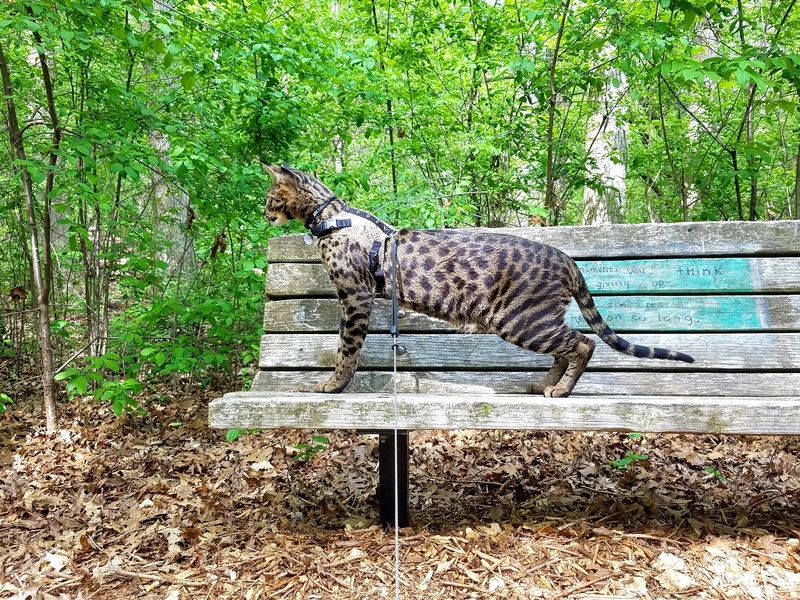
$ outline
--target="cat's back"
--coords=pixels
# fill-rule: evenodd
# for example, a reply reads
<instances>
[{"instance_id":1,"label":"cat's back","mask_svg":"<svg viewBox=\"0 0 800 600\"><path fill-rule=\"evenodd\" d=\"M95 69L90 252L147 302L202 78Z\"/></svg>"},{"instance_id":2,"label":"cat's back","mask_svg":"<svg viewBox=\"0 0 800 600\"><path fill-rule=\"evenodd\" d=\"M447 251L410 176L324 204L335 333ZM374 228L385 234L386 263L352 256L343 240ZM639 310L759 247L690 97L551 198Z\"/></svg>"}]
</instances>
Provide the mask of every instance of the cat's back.
<instances>
[{"instance_id":1,"label":"cat's back","mask_svg":"<svg viewBox=\"0 0 800 600\"><path fill-rule=\"evenodd\" d=\"M551 246L513 235L463 229L427 230L403 229L398 234L398 256L407 255L420 257L423 268L433 269L436 265L453 261L463 264L470 264L480 269L505 270L509 265L520 264L548 264L554 267L571 265L572 261L566 254Z\"/></svg>"}]
</instances>

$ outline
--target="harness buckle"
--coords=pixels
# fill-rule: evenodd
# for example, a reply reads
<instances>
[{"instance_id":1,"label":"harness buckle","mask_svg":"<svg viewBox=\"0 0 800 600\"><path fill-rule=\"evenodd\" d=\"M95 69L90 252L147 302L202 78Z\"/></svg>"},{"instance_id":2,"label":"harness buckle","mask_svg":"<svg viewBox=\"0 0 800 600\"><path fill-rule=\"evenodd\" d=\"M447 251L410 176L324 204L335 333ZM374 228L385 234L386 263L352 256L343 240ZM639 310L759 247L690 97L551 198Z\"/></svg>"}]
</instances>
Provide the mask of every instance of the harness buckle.
<instances>
[{"instance_id":1,"label":"harness buckle","mask_svg":"<svg viewBox=\"0 0 800 600\"><path fill-rule=\"evenodd\" d=\"M312 227L311 232L312 236L320 238L330 233L335 229L340 229L350 227L353 222L349 219L328 219Z\"/></svg>"}]
</instances>

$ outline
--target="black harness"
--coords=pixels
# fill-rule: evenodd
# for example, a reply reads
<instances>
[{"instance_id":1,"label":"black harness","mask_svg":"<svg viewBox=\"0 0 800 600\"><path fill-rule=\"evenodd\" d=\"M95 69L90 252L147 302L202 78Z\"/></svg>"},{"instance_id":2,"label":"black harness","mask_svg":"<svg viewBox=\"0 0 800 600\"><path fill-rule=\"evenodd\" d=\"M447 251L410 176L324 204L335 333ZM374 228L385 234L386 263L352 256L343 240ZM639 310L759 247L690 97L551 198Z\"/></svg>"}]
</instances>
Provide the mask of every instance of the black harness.
<instances>
[{"instance_id":1,"label":"black harness","mask_svg":"<svg viewBox=\"0 0 800 600\"><path fill-rule=\"evenodd\" d=\"M320 239L325 237L335 230L346 228L352 225L351 219L329 219L318 222L319 216L329 205L336 201L342 202L344 206L343 211L361 217L375 224L388 238L392 238L397 232L396 230L370 213L348 206L336 196L332 196L317 207L310 215L305 225L310 231L310 236ZM369 260L369 269L376 281L376 290L378 294L384 293L385 285L385 272L379 268L379 255L381 247L386 241L375 240L368 254ZM311 245L312 241L307 233L306 243Z\"/></svg>"}]
</instances>

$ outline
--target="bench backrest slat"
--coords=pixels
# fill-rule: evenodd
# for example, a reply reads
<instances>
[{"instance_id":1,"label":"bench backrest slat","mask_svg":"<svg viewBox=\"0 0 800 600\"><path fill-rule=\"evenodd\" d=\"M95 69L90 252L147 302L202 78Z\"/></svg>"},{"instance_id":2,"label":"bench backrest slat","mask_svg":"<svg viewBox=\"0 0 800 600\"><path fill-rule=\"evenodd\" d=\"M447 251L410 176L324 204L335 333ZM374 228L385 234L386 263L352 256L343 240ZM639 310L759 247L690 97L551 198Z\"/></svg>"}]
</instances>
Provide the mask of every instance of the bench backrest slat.
<instances>
[{"instance_id":1,"label":"bench backrest slat","mask_svg":"<svg viewBox=\"0 0 800 600\"><path fill-rule=\"evenodd\" d=\"M738 256L800 256L800 221L772 221L768 222L720 222L554 227L537 227L481 229L475 231L510 234L555 246L576 259L609 258L644 258ZM318 260L317 246L307 246L300 235L276 237L269 242L274 262L312 262Z\"/></svg>"},{"instance_id":2,"label":"bench backrest slat","mask_svg":"<svg viewBox=\"0 0 800 600\"><path fill-rule=\"evenodd\" d=\"M794 370L800 362L800 333L778 333L774 334L637 334L636 341L645 345L677 348L692 355L696 362L690 365L676 361L648 360L624 355L599 342L592 359L593 370L608 369L631 371L743 370L762 371ZM464 369L483 369L495 371L528 369L539 370L548 368L553 358L523 350L491 334L456 335L448 334L406 334L401 341L406 353L397 357L398 368L451 370ZM338 342L338 334L271 335L262 343L261 368L286 368L299 369L334 368ZM392 369L391 335L375 334L367 337L359 364L364 369Z\"/></svg>"},{"instance_id":3,"label":"bench backrest slat","mask_svg":"<svg viewBox=\"0 0 800 600\"><path fill-rule=\"evenodd\" d=\"M800 318L800 295L710 296L656 296L596 297L596 305L608 323L617 333L658 331L671 332L772 331L796 331ZM307 298L266 303L264 328L271 333L334 333L339 331L340 309L338 301L333 299ZM450 332L455 331L447 322L410 312L400 322L401 333ZM390 324L389 300L376 300L370 323L370 332L388 332ZM575 330L590 331L574 301L567 314L567 321Z\"/></svg>"},{"instance_id":4,"label":"bench backrest slat","mask_svg":"<svg viewBox=\"0 0 800 600\"><path fill-rule=\"evenodd\" d=\"M593 295L679 294L700 293L751 293L800 292L800 258L794 257L749 258L738 257L734 258L713 258L589 261L577 261ZM306 263L270 263L267 284L267 296L272 299L282 299L304 297L334 297L335 293L327 273L319 262Z\"/></svg>"}]
</instances>

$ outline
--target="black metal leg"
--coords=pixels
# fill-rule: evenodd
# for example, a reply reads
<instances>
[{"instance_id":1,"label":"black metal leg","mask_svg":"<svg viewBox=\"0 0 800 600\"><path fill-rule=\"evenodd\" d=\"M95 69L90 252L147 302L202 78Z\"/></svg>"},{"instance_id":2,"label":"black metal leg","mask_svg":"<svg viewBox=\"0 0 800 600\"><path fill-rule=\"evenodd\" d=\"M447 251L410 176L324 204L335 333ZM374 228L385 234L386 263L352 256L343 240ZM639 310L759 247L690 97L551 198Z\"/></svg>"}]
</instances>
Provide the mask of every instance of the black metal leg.
<instances>
[{"instance_id":1,"label":"black metal leg","mask_svg":"<svg viewBox=\"0 0 800 600\"><path fill-rule=\"evenodd\" d=\"M394 430L380 430L379 435L379 508L381 525L385 528L394 527L395 523L395 457ZM408 430L397 430L397 448L398 522L400 527L407 527L409 523L408 501L409 479Z\"/></svg>"}]
</instances>

